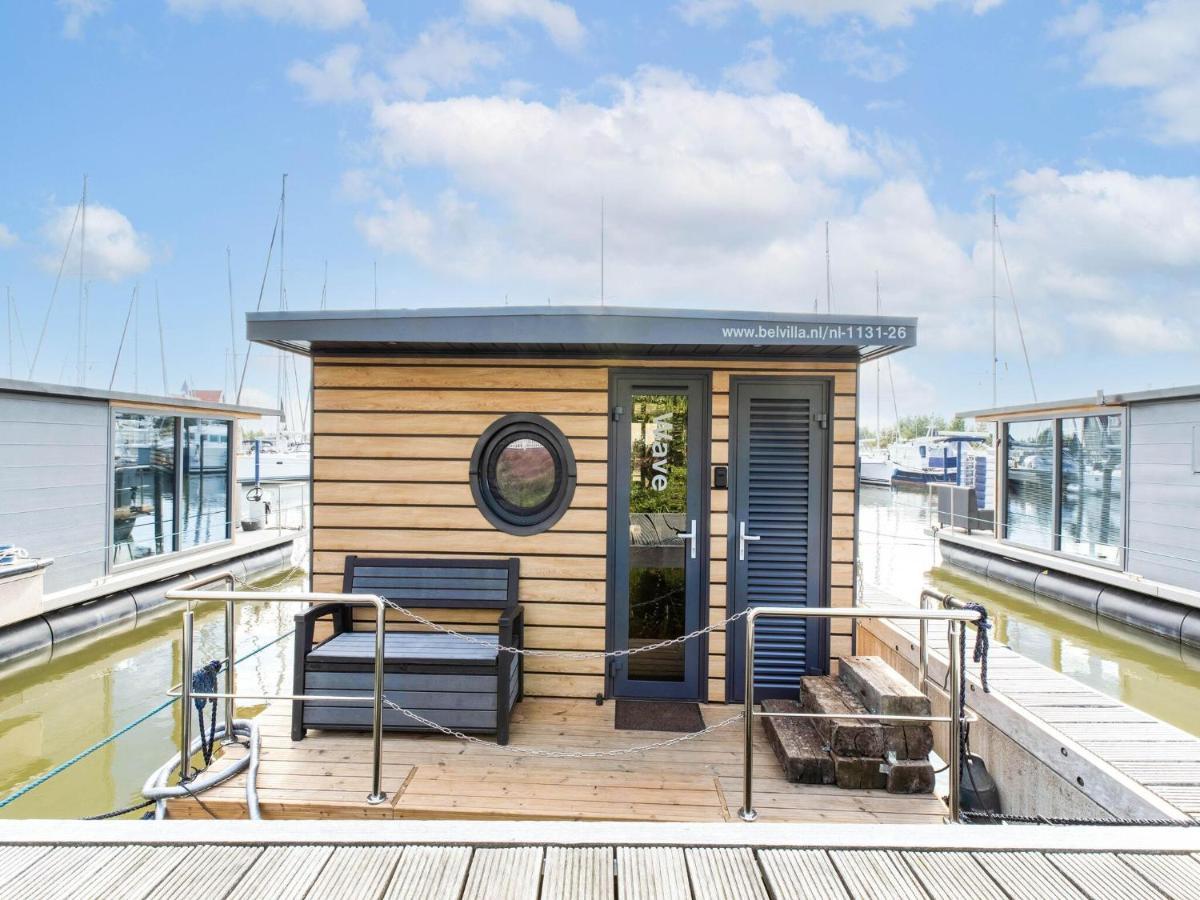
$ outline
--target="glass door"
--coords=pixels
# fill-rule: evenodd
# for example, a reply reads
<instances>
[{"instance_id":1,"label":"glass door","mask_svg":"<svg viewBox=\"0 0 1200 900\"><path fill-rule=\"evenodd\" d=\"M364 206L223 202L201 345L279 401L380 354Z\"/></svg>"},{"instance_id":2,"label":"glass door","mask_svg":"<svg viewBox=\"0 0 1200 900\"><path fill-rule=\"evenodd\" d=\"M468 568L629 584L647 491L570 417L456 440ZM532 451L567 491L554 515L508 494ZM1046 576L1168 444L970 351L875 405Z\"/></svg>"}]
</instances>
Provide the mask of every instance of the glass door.
<instances>
[{"instance_id":1,"label":"glass door","mask_svg":"<svg viewBox=\"0 0 1200 900\"><path fill-rule=\"evenodd\" d=\"M613 600L610 622L613 649L633 649L654 645L700 628L704 598L703 567L707 553L707 518L703 510L706 379L702 376L620 376L614 380L614 450L610 472L614 486L610 524ZM619 697L672 698L702 698L702 639L694 640L613 660L613 693Z\"/></svg>"}]
</instances>

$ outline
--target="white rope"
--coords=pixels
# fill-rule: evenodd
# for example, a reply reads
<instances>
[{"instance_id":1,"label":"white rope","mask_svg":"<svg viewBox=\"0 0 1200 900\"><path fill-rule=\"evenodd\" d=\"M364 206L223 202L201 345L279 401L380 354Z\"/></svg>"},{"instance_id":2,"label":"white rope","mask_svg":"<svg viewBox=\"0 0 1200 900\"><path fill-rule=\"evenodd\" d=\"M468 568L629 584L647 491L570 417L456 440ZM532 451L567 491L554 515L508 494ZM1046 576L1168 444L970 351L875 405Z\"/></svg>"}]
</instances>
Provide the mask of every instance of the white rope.
<instances>
[{"instance_id":1,"label":"white rope","mask_svg":"<svg viewBox=\"0 0 1200 900\"><path fill-rule=\"evenodd\" d=\"M549 758L577 759L600 758L609 758L646 752L668 747L701 737L743 719L744 713L739 713L707 727L700 731L683 734L661 741L638 746L597 751L558 751L518 745L501 745L460 732L439 724L393 702L385 696L383 702L389 709L399 712L426 727L468 743L513 754Z\"/></svg>"}]
</instances>

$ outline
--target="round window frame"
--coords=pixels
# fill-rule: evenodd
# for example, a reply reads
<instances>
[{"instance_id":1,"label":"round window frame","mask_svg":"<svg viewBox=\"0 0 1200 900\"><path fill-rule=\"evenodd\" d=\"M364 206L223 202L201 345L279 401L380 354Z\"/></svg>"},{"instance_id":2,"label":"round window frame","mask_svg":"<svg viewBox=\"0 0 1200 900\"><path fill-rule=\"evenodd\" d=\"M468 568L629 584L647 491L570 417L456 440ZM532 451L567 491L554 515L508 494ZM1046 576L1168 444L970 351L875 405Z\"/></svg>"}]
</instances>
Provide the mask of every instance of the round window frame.
<instances>
[{"instance_id":1,"label":"round window frame","mask_svg":"<svg viewBox=\"0 0 1200 900\"><path fill-rule=\"evenodd\" d=\"M518 413L504 416L494 422L485 430L476 443L470 462L470 486L476 506L490 523L506 533L517 535L531 535L549 530L569 508L577 482L576 462L569 441L559 428L547 419L537 414ZM498 455L513 441L524 437L536 440L548 449L555 465L555 485L549 497L530 511L522 513L500 498L492 485Z\"/></svg>"}]
</instances>

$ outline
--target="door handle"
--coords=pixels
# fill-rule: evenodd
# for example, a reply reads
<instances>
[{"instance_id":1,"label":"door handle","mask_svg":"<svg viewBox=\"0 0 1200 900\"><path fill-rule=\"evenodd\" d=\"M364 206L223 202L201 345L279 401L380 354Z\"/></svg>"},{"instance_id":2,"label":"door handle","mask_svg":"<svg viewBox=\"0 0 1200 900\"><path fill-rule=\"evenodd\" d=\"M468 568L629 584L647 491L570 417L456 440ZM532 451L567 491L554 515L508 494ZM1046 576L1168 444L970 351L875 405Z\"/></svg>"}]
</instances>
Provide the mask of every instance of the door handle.
<instances>
[{"instance_id":1,"label":"door handle","mask_svg":"<svg viewBox=\"0 0 1200 900\"><path fill-rule=\"evenodd\" d=\"M697 559L696 538L697 540L697 520L692 519L690 531L685 532L679 531L675 532L677 536L689 542L690 546L690 558Z\"/></svg>"},{"instance_id":2,"label":"door handle","mask_svg":"<svg viewBox=\"0 0 1200 900\"><path fill-rule=\"evenodd\" d=\"M745 521L739 521L739 551L738 555L739 561L745 561L746 557L746 543L750 541L759 541L762 537L759 535L746 534L746 525Z\"/></svg>"}]
</instances>

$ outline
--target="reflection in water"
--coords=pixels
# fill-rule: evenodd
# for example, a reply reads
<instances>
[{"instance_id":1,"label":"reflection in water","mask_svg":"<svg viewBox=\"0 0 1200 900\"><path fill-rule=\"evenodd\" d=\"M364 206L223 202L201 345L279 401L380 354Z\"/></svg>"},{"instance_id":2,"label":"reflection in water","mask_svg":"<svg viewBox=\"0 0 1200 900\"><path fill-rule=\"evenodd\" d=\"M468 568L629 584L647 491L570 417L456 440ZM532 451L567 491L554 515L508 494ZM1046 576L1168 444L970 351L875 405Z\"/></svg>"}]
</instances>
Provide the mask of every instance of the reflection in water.
<instances>
[{"instance_id":1,"label":"reflection in water","mask_svg":"<svg viewBox=\"0 0 1200 900\"><path fill-rule=\"evenodd\" d=\"M0 677L0 798L164 702L166 688L180 680L180 616L173 610L145 626L61 653L43 664ZM5 818L74 818L106 812L141 800L140 789L147 776L177 750L180 708L178 702L0 811ZM291 630L296 609L292 604L238 604L237 651L239 657ZM252 693L286 693L290 688L291 637L238 665L238 687ZM217 604L199 604L196 609L196 664L224 656L223 608ZM275 587L303 589L303 579L298 578ZM241 712L251 714L262 706L246 707Z\"/></svg>"},{"instance_id":2,"label":"reflection in water","mask_svg":"<svg viewBox=\"0 0 1200 900\"><path fill-rule=\"evenodd\" d=\"M877 585L915 605L922 587L932 586L965 600L984 603L994 621L993 642L1007 645L1021 654L1189 732L1200 735L1200 654L1140 631L1011 586L979 578L956 568L941 565L934 540L923 532L928 525L928 511L925 493L895 492L886 488L865 487L861 493L860 552L863 582Z\"/></svg>"}]
</instances>

